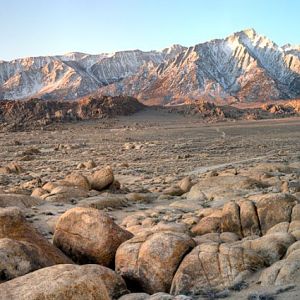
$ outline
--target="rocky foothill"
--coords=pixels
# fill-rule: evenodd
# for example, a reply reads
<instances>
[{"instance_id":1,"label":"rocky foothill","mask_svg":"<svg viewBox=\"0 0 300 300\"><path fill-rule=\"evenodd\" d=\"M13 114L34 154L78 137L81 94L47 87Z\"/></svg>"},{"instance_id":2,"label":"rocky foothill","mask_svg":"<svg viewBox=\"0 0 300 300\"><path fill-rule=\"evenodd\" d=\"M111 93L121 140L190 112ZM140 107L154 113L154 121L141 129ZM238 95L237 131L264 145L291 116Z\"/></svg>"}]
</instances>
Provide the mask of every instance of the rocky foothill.
<instances>
[{"instance_id":1,"label":"rocky foothill","mask_svg":"<svg viewBox=\"0 0 300 300\"><path fill-rule=\"evenodd\" d=\"M58 123L67 123L79 121L87 121L101 119L103 126L111 126L115 117L130 115L149 109L135 98L122 96L116 97L100 96L95 94L75 101L63 101L34 99L15 101L0 100L0 129L8 131L27 130L41 128L47 128L52 125ZM300 115L300 100L284 101L277 103L267 102L263 104L257 102L253 108L242 107L231 105L218 105L212 102L206 101L200 99L196 101L188 101L181 105L169 106L154 106L154 109L167 112L173 114L180 114L186 117L195 116L205 122L270 119L281 118L296 117Z\"/></svg>"},{"instance_id":2,"label":"rocky foothill","mask_svg":"<svg viewBox=\"0 0 300 300\"><path fill-rule=\"evenodd\" d=\"M296 100L288 101L276 103L277 102L257 103L249 107L242 107L238 104L226 105L217 105L211 102L201 100L195 101L187 101L185 105L173 106L168 110L171 112L176 112L187 116L191 115L195 115L201 117L205 120L210 121L242 120L255 120L264 119L283 118L295 116L300 116L300 100L298 99Z\"/></svg>"},{"instance_id":3,"label":"rocky foothill","mask_svg":"<svg viewBox=\"0 0 300 300\"><path fill-rule=\"evenodd\" d=\"M79 100L73 101L46 101L39 99L32 99L23 101L7 100L0 100L0 128L14 130L42 127L57 122L69 122L83 120L88 120L108 118L125 115L129 115L137 112L143 109L144 105L137 101L135 98L122 96L116 97L109 97L105 96L99 97L88 96Z\"/></svg>"},{"instance_id":4,"label":"rocky foothill","mask_svg":"<svg viewBox=\"0 0 300 300\"><path fill-rule=\"evenodd\" d=\"M76 299L163 300L232 299L300 299L300 184L299 119L227 124L199 125L197 118L171 115L166 112L155 111L155 118L144 111L131 118L121 117L110 128L102 128L100 122L57 124L50 130L0 132L0 300ZM128 113L140 106L126 107ZM85 110L81 107L82 116L86 116ZM58 109L49 107L51 113ZM63 111L69 105L64 102Z\"/></svg>"}]
</instances>

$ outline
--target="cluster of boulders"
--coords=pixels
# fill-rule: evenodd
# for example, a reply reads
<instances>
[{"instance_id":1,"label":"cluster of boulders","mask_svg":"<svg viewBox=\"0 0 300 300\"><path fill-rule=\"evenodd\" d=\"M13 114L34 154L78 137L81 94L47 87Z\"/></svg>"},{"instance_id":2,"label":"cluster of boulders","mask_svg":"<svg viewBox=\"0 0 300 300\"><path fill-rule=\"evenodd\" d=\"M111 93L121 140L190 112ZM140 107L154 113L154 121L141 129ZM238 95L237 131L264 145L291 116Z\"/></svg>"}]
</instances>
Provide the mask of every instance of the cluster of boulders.
<instances>
[{"instance_id":1,"label":"cluster of boulders","mask_svg":"<svg viewBox=\"0 0 300 300\"><path fill-rule=\"evenodd\" d=\"M54 182L48 182L41 187L34 189L31 196L38 198L48 201L53 202L66 202L71 200L75 198L80 200L89 196L91 190L96 191L101 191L111 186L118 187L119 183L114 180L114 175L112 170L110 166L108 166L99 170L98 170L93 173L88 177L84 175L77 172L68 175L62 180Z\"/></svg>"},{"instance_id":2,"label":"cluster of boulders","mask_svg":"<svg viewBox=\"0 0 300 300\"><path fill-rule=\"evenodd\" d=\"M282 115L280 116L287 115L297 115L295 114L299 113L299 108L300 102L299 100L296 100L292 101L287 102L289 103L272 104L274 103L269 104L265 104L261 106L262 109L267 111L275 115Z\"/></svg>"},{"instance_id":3,"label":"cluster of boulders","mask_svg":"<svg viewBox=\"0 0 300 300\"><path fill-rule=\"evenodd\" d=\"M50 243L40 234L33 228L31 224L27 222L20 209L16 207L9 207L7 208L1 208L0 213L0 265L0 280L5 281L28 273L38 269L58 264L72 263L73 262L59 250Z\"/></svg>"},{"instance_id":4,"label":"cluster of boulders","mask_svg":"<svg viewBox=\"0 0 300 300\"><path fill-rule=\"evenodd\" d=\"M299 163L259 165L240 172L235 171L213 172L201 175L197 182L189 176L163 190L160 199L176 199L171 204L159 206L130 215L119 225L102 209L97 197L110 201L106 195L90 197L95 200L83 205L91 191L101 191L116 184L111 167L100 169L88 176L77 173L70 174L60 181L48 183L34 190L32 196L19 195L20 199L9 201L10 194L6 194L6 200L0 195L0 286L0 299L119 299L123 300L140 299L172 299L183 300L229 296L231 292L245 288L255 276L257 285L264 286L295 284L300 280L300 181ZM64 198L63 193L85 199L81 205L69 209L58 218L54 228L53 244L41 235L24 217L22 209L47 201L59 203ZM124 200L145 201L145 197L138 193L127 193L119 202ZM8 207L7 202L17 207Z\"/></svg>"},{"instance_id":5,"label":"cluster of boulders","mask_svg":"<svg viewBox=\"0 0 300 300\"><path fill-rule=\"evenodd\" d=\"M0 174L20 174L23 170L23 168L18 164L14 162L10 163L6 165L1 167L0 165Z\"/></svg>"},{"instance_id":6,"label":"cluster of boulders","mask_svg":"<svg viewBox=\"0 0 300 300\"><path fill-rule=\"evenodd\" d=\"M177 112L186 115L197 115L206 120L222 120L231 119L235 120L246 119L265 119L285 117L295 116L299 115L299 100L295 100L284 103L267 103L262 105L258 107L250 108L239 108L234 106L228 105L219 106L207 101L200 100L189 104L182 105L176 106L169 110L169 112Z\"/></svg>"}]
</instances>

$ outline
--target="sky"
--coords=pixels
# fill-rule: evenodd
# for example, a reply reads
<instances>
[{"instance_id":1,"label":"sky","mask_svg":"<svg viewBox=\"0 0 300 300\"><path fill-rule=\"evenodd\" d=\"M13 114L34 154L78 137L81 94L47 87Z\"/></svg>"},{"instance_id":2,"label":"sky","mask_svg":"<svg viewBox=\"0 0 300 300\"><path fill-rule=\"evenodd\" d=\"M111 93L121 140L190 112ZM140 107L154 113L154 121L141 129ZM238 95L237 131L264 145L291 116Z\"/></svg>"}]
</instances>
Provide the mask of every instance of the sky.
<instances>
[{"instance_id":1,"label":"sky","mask_svg":"<svg viewBox=\"0 0 300 300\"><path fill-rule=\"evenodd\" d=\"M259 33L268 37L280 46L287 43L300 44L300 0L105 0L0 0L0 60L9 60L21 57L47 55L54 55L77 51L94 54L134 49L149 50L159 50L174 44L190 46L216 38L224 38L232 33L248 28L253 28Z\"/></svg>"}]
</instances>

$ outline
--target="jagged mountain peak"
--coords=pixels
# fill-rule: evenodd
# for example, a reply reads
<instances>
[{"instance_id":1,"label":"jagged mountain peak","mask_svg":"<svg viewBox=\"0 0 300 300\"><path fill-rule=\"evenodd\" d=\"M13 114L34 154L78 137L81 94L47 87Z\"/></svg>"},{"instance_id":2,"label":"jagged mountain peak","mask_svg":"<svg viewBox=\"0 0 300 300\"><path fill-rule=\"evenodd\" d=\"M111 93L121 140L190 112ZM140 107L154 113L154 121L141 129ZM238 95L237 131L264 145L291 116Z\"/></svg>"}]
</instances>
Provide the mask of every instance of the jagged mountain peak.
<instances>
[{"instance_id":1,"label":"jagged mountain peak","mask_svg":"<svg viewBox=\"0 0 300 300\"><path fill-rule=\"evenodd\" d=\"M281 47L284 51L289 52L293 52L297 53L297 51L299 56L300 52L300 45L295 45L287 44Z\"/></svg>"},{"instance_id":2,"label":"jagged mountain peak","mask_svg":"<svg viewBox=\"0 0 300 300\"><path fill-rule=\"evenodd\" d=\"M299 51L300 51L300 45L297 45L287 44L281 47L284 49L288 49L286 48L291 49L295 49Z\"/></svg>"},{"instance_id":3,"label":"jagged mountain peak","mask_svg":"<svg viewBox=\"0 0 300 300\"><path fill-rule=\"evenodd\" d=\"M161 50L161 52L168 54L175 52L180 52L187 48L188 47L183 46L179 44L174 44L170 46Z\"/></svg>"},{"instance_id":4,"label":"jagged mountain peak","mask_svg":"<svg viewBox=\"0 0 300 300\"><path fill-rule=\"evenodd\" d=\"M300 55L299 46L287 45L280 47L266 37L259 34L254 29L250 28L235 33L223 39L216 39L189 47L175 44L161 50L143 51L137 49L98 54L90 54L79 52L71 52L63 55L34 57L13 60L9 62L0 61L0 98L7 99L16 99L32 97L40 97L46 99L75 99L91 93L113 96L123 94L137 97L146 102L155 99L156 103L174 103L192 99L204 98L212 101L216 99L237 99L241 101L250 101L283 98L292 98L300 95Z\"/></svg>"},{"instance_id":5,"label":"jagged mountain peak","mask_svg":"<svg viewBox=\"0 0 300 300\"><path fill-rule=\"evenodd\" d=\"M243 34L247 36L252 39L256 37L254 36L257 36L257 33L255 29L251 28L247 28L245 29L234 33L234 35L239 35Z\"/></svg>"},{"instance_id":6,"label":"jagged mountain peak","mask_svg":"<svg viewBox=\"0 0 300 300\"><path fill-rule=\"evenodd\" d=\"M227 39L234 38L232 39L237 38L242 42L245 42L249 44L251 43L256 45L260 45L261 47L278 48L279 48L277 44L267 37L258 33L252 28L249 28L238 32L236 32L229 36Z\"/></svg>"},{"instance_id":7,"label":"jagged mountain peak","mask_svg":"<svg viewBox=\"0 0 300 300\"><path fill-rule=\"evenodd\" d=\"M82 59L82 58L87 56L88 55L90 54L79 52L69 52L64 54L63 53L62 57L69 58L71 60L77 60Z\"/></svg>"}]
</instances>

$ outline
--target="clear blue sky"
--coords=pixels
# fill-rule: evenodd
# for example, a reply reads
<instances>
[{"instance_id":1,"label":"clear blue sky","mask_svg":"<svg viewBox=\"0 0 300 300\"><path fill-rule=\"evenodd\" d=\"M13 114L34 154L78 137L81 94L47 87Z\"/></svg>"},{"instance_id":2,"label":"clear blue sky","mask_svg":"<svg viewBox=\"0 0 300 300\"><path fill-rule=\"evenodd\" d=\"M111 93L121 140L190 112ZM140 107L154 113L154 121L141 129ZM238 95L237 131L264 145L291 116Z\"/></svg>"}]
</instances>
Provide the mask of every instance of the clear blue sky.
<instances>
[{"instance_id":1,"label":"clear blue sky","mask_svg":"<svg viewBox=\"0 0 300 300\"><path fill-rule=\"evenodd\" d=\"M211 39L224 37L234 32L250 27L262 34L267 36L280 45L287 43L300 44L300 0L105 0L0 0L0 22L1 34L0 59L8 60L19 57L61 54L74 51L93 53L109 52L130 49L139 49L143 50L160 49L176 43L188 46Z\"/></svg>"}]
</instances>

